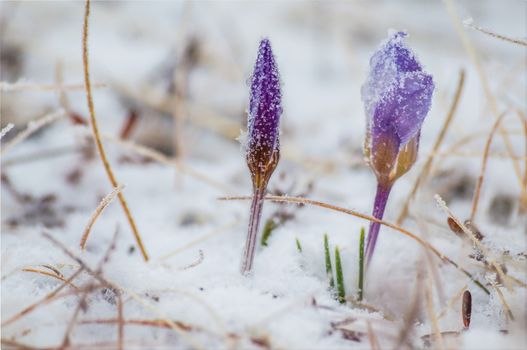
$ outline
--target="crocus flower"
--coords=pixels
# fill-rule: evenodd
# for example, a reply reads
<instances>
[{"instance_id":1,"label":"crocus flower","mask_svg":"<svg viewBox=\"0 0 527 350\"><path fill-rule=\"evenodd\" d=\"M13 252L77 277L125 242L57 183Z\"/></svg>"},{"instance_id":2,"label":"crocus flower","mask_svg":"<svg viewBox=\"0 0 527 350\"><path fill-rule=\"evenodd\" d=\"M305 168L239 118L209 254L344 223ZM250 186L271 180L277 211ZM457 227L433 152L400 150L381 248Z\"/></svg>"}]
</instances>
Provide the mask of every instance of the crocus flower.
<instances>
[{"instance_id":1,"label":"crocus flower","mask_svg":"<svg viewBox=\"0 0 527 350\"><path fill-rule=\"evenodd\" d=\"M417 157L421 127L430 108L434 85L431 75L424 72L414 53L405 45L404 38L408 35L404 32L398 32L391 34L388 38L373 55L370 60L370 69L368 77L361 91L367 119L367 126L364 152L370 166L376 175L378 184L372 216L382 219L390 191L395 181L412 167ZM378 223L370 222L366 253L367 262L371 260L374 250L380 227Z\"/></svg>"},{"instance_id":2,"label":"crocus flower","mask_svg":"<svg viewBox=\"0 0 527 350\"><path fill-rule=\"evenodd\" d=\"M263 199L265 195L268 182L278 163L279 157L279 128L280 116L282 112L281 101L280 78L269 40L264 38L260 43L258 54L251 82L250 99L248 115L248 133L245 147L247 163L251 174L253 189L253 197L251 205L247 239L241 268L242 274L248 274L252 268L259 224L263 205Z\"/></svg>"}]
</instances>

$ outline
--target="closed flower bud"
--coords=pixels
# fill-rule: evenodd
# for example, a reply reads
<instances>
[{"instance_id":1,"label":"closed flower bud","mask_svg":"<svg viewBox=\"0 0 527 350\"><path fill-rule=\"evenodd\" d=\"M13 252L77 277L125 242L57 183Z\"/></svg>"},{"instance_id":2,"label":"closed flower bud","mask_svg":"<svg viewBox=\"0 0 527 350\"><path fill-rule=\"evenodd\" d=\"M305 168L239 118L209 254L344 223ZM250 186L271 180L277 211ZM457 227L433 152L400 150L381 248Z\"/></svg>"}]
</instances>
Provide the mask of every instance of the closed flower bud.
<instances>
[{"instance_id":1,"label":"closed flower bud","mask_svg":"<svg viewBox=\"0 0 527 350\"><path fill-rule=\"evenodd\" d=\"M367 80L361 90L367 121L367 127L364 147L364 151L367 161L377 177L378 185L374 205L373 216L382 219L391 189L395 180L410 170L417 158L421 128L424 120L430 109L434 86L432 76L424 72L416 57L403 41L407 34L403 32L396 32L391 35L372 56L370 60L370 69ZM366 255L368 262L372 256L380 228L380 224L371 222L366 249Z\"/></svg>"}]
</instances>

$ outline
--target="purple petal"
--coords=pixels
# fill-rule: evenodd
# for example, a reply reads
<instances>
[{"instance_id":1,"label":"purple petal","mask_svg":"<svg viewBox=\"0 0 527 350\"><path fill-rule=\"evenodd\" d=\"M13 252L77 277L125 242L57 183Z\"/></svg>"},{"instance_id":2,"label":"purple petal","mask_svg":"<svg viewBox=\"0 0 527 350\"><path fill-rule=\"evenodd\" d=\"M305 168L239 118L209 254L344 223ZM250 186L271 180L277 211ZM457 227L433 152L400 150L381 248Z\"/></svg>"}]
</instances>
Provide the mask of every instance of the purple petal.
<instances>
[{"instance_id":1,"label":"purple petal","mask_svg":"<svg viewBox=\"0 0 527 350\"><path fill-rule=\"evenodd\" d=\"M268 39L263 39L260 43L258 55L254 69L251 84L251 92L249 108L248 124L247 157L249 162L262 169L268 164L272 157L273 152L279 148L279 126L280 116L282 112L281 101L280 79L277 67L270 43Z\"/></svg>"},{"instance_id":2,"label":"purple petal","mask_svg":"<svg viewBox=\"0 0 527 350\"><path fill-rule=\"evenodd\" d=\"M368 130L371 134L371 139L376 140L376 133L381 133L385 139L387 133L392 133L391 138L397 138L401 148L419 131L431 105L431 100L434 88L432 77L423 71L413 52L404 44L403 39L408 35L403 32L397 32L381 45L379 49L375 52L370 61L370 72L368 78L361 91L366 113Z\"/></svg>"}]
</instances>

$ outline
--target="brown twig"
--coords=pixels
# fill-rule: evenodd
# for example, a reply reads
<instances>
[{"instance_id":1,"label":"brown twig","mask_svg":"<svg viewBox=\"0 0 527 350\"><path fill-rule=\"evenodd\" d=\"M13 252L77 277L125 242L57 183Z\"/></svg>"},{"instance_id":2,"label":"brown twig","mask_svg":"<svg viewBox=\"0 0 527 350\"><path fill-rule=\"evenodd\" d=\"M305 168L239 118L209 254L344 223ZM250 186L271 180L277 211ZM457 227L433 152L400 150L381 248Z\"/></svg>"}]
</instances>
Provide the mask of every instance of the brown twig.
<instances>
[{"instance_id":1,"label":"brown twig","mask_svg":"<svg viewBox=\"0 0 527 350\"><path fill-rule=\"evenodd\" d=\"M380 220L372 216L364 214L348 209L318 201L305 198L282 196L268 196L263 199L278 202L286 202L300 204L307 204L320 207L327 209L336 211L350 215L373 222L376 222L387 227L391 228L400 233L411 238L429 250L441 260L450 264L463 273L488 294L491 293L481 283L473 277L471 273L464 269L451 259L446 256L429 243L411 232L399 226L383 220ZM232 196L228 197L220 197L219 200L249 200L253 198L250 196Z\"/></svg>"},{"instance_id":2,"label":"brown twig","mask_svg":"<svg viewBox=\"0 0 527 350\"><path fill-rule=\"evenodd\" d=\"M88 107L93 134L94 139L101 159L111 184L114 188L118 187L118 182L115 177L111 168L101 140L100 134L95 114L94 105L91 88L88 54L88 35L90 8L90 0L86 0L85 5L84 23L83 28L82 46L85 87ZM149 258L134 220L129 209L126 201L122 193L118 193L118 197L125 214L127 218L135 238L137 244L145 261L149 261Z\"/></svg>"},{"instance_id":3,"label":"brown twig","mask_svg":"<svg viewBox=\"0 0 527 350\"><path fill-rule=\"evenodd\" d=\"M482 186L487 165L490 148L494 135L500 124L507 112L503 112L493 125L491 130L489 134L485 145L481 168L480 172L474 192L472 202L472 207L471 212L470 221L474 221L477 210L478 205Z\"/></svg>"},{"instance_id":4,"label":"brown twig","mask_svg":"<svg viewBox=\"0 0 527 350\"><path fill-rule=\"evenodd\" d=\"M86 246L87 240L92 228L96 221L102 213L113 200L117 194L119 194L123 189L125 185L120 185L115 188L103 198L95 210L90 217L88 222L84 230L80 243L80 247L84 250Z\"/></svg>"},{"instance_id":5,"label":"brown twig","mask_svg":"<svg viewBox=\"0 0 527 350\"><path fill-rule=\"evenodd\" d=\"M419 175L417 176L412 189L405 202L395 224L400 225L408 215L409 202L414 198L421 183L425 182L429 175L435 155L439 149L439 148L442 143L457 109L464 86L465 76L465 72L462 68L459 73L459 78L455 94L446 118L434 144L432 151L428 156L424 165Z\"/></svg>"}]
</instances>

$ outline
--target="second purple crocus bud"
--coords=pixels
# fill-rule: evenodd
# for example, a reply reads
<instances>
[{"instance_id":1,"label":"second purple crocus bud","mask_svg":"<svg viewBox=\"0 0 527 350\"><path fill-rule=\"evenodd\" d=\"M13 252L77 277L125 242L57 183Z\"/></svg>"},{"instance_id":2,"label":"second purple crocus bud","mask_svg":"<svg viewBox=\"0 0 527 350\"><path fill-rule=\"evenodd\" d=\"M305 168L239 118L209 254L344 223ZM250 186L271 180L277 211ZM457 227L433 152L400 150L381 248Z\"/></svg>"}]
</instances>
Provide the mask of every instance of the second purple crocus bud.
<instances>
[{"instance_id":1,"label":"second purple crocus bud","mask_svg":"<svg viewBox=\"0 0 527 350\"><path fill-rule=\"evenodd\" d=\"M242 274L248 274L252 269L259 225L265 195L268 182L278 163L279 157L279 127L280 117L282 113L281 100L280 80L278 70L269 40L265 38L260 43L258 54L251 82L250 99L248 115L248 133L245 147L247 163L251 174L253 189L253 197L251 205L247 239L245 246L241 269Z\"/></svg>"},{"instance_id":2,"label":"second purple crocus bud","mask_svg":"<svg viewBox=\"0 0 527 350\"><path fill-rule=\"evenodd\" d=\"M364 147L364 153L377 178L377 191L372 215L378 219L382 219L390 191L395 181L412 167L417 157L421 127L424 120L430 109L434 86L432 76L424 72L414 53L406 46L403 40L408 35L404 32L397 32L392 34L371 57L369 75L361 90L367 121L366 137ZM366 247L366 261L371 261L381 224L371 222Z\"/></svg>"}]
</instances>

